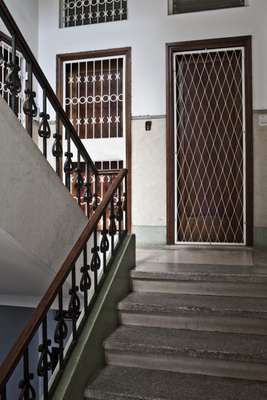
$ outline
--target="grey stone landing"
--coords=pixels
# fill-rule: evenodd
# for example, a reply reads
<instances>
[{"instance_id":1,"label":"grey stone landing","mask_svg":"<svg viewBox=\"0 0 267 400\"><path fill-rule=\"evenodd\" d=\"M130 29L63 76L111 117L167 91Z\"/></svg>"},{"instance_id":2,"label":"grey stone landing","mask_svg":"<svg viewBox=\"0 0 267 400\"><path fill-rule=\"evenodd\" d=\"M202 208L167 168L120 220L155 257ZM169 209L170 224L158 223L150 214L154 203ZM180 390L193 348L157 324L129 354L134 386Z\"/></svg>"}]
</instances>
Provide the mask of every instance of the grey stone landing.
<instances>
[{"instance_id":1,"label":"grey stone landing","mask_svg":"<svg viewBox=\"0 0 267 400\"><path fill-rule=\"evenodd\" d=\"M250 400L267 400L267 268L263 266L237 265L215 265L142 262L136 269L131 271L132 292L117 305L120 325L103 343L105 354L106 366L89 384L85 392L85 399L96 400Z\"/></svg>"}]
</instances>

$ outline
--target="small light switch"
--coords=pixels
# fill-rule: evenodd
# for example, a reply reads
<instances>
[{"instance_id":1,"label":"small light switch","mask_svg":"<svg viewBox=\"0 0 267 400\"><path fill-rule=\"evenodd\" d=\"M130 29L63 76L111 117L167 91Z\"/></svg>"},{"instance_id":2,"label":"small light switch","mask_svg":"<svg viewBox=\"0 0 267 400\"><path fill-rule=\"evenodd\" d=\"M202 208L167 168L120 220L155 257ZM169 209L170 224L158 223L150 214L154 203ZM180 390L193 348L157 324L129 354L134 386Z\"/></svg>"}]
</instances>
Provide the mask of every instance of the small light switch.
<instances>
[{"instance_id":1,"label":"small light switch","mask_svg":"<svg viewBox=\"0 0 267 400\"><path fill-rule=\"evenodd\" d=\"M152 121L146 121L145 126L145 130L147 131L151 131L152 125Z\"/></svg>"},{"instance_id":2,"label":"small light switch","mask_svg":"<svg viewBox=\"0 0 267 400\"><path fill-rule=\"evenodd\" d=\"M262 127L267 126L267 114L260 114L258 118L258 122L260 127Z\"/></svg>"}]
</instances>

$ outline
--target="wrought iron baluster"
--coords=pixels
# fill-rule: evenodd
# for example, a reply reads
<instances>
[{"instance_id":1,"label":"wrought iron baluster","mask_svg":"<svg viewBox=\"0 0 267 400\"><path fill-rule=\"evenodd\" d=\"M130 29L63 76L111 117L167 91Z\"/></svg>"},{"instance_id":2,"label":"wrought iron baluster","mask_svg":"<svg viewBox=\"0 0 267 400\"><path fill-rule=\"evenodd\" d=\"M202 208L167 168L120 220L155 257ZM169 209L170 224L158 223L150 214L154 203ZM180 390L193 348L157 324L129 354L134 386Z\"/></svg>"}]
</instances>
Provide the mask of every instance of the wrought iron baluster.
<instances>
[{"instance_id":1,"label":"wrought iron baluster","mask_svg":"<svg viewBox=\"0 0 267 400\"><path fill-rule=\"evenodd\" d=\"M69 317L72 319L72 323L73 341L76 342L77 340L77 321L79 317L80 311L80 300L78 294L79 288L76 284L76 272L75 265L74 263L71 273L72 287L69 292L71 296L69 304L68 313Z\"/></svg>"},{"instance_id":2,"label":"wrought iron baluster","mask_svg":"<svg viewBox=\"0 0 267 400\"><path fill-rule=\"evenodd\" d=\"M103 255L103 265L104 273L106 273L107 267L107 252L108 252L110 247L108 238L107 225L107 216L106 209L103 214L103 219L102 217L103 223L103 228L101 233L102 237L100 245L100 250Z\"/></svg>"},{"instance_id":3,"label":"wrought iron baluster","mask_svg":"<svg viewBox=\"0 0 267 400\"><path fill-rule=\"evenodd\" d=\"M68 327L66 322L64 318L63 305L63 289L61 288L58 294L58 302L59 308L57 313L55 319L57 323L54 336L54 340L59 346L59 365L61 369L63 367L64 355L64 341L67 337L68 333Z\"/></svg>"},{"instance_id":4,"label":"wrought iron baluster","mask_svg":"<svg viewBox=\"0 0 267 400\"><path fill-rule=\"evenodd\" d=\"M71 144L70 133L68 132L66 132L67 146L67 152L65 152L66 161L65 162L64 166L65 180L65 184L69 191L71 190L71 173L72 173L74 168L73 165L72 159L73 155L73 153L71 153Z\"/></svg>"},{"instance_id":5,"label":"wrought iron baluster","mask_svg":"<svg viewBox=\"0 0 267 400\"><path fill-rule=\"evenodd\" d=\"M94 174L95 183L94 186L94 194L93 207L93 211L95 211L97 209L98 205L98 176L99 176L98 174Z\"/></svg>"},{"instance_id":6,"label":"wrought iron baluster","mask_svg":"<svg viewBox=\"0 0 267 400\"><path fill-rule=\"evenodd\" d=\"M11 94L11 107L13 111L16 115L17 112L16 107L16 103L17 96L21 91L22 87L21 80L19 73L20 73L20 68L18 64L17 63L17 44L16 35L12 33L12 57L11 61L7 65L7 73L5 81L6 85L6 86L9 90Z\"/></svg>"},{"instance_id":7,"label":"wrought iron baluster","mask_svg":"<svg viewBox=\"0 0 267 400\"><path fill-rule=\"evenodd\" d=\"M122 186L120 185L118 189L118 199L116 207L116 218L119 224L119 238L121 238L122 233L123 215L123 211L122 194Z\"/></svg>"},{"instance_id":8,"label":"wrought iron baluster","mask_svg":"<svg viewBox=\"0 0 267 400\"><path fill-rule=\"evenodd\" d=\"M123 210L125 213L125 232L128 232L128 201L127 197L128 189L128 183L127 174L125 177L125 188L124 197L123 206Z\"/></svg>"},{"instance_id":9,"label":"wrought iron baluster","mask_svg":"<svg viewBox=\"0 0 267 400\"><path fill-rule=\"evenodd\" d=\"M38 132L40 137L43 138L43 154L47 159L47 141L51 136L51 130L49 122L50 116L47 112L47 98L46 91L47 90L43 89L43 111L40 115L41 120Z\"/></svg>"},{"instance_id":10,"label":"wrought iron baluster","mask_svg":"<svg viewBox=\"0 0 267 400\"><path fill-rule=\"evenodd\" d=\"M81 165L80 158L81 160L80 152L78 152L78 161L76 171L77 175L76 177L77 195L79 207L81 204L81 197L82 189L84 184L83 177L81 171Z\"/></svg>"},{"instance_id":11,"label":"wrought iron baluster","mask_svg":"<svg viewBox=\"0 0 267 400\"><path fill-rule=\"evenodd\" d=\"M32 385L31 382L34 378L34 374L29 372L29 352L28 348L27 348L24 353L23 358L23 378L19 383L19 388L20 390L18 400L36 400L36 394L35 390Z\"/></svg>"},{"instance_id":12,"label":"wrought iron baluster","mask_svg":"<svg viewBox=\"0 0 267 400\"><path fill-rule=\"evenodd\" d=\"M23 106L23 110L26 116L26 129L27 129L30 136L32 137L33 127L33 120L37 115L37 111L38 113L36 102L35 103L36 94L33 90L33 80L32 67L30 63L27 63L27 87L25 91L26 98L24 103Z\"/></svg>"},{"instance_id":13,"label":"wrought iron baluster","mask_svg":"<svg viewBox=\"0 0 267 400\"><path fill-rule=\"evenodd\" d=\"M115 216L114 207L114 194L111 199L110 208L110 219L109 230L109 234L111 237L111 249L112 255L114 252L115 244L115 240L114 238L117 232L116 220Z\"/></svg>"},{"instance_id":14,"label":"wrought iron baluster","mask_svg":"<svg viewBox=\"0 0 267 400\"><path fill-rule=\"evenodd\" d=\"M2 390L1 388L0 395L0 399L3 400L7 400L7 395L6 384L3 388Z\"/></svg>"},{"instance_id":15,"label":"wrought iron baluster","mask_svg":"<svg viewBox=\"0 0 267 400\"><path fill-rule=\"evenodd\" d=\"M42 344L40 344L38 349L41 354L40 357L38 364L37 370L38 372L38 376L42 377L43 379L43 398L46 400L48 397L48 385L49 371L52 371L52 354L49 348L51 345L51 340L48 339L47 330L47 316L43 319L42 326Z\"/></svg>"},{"instance_id":16,"label":"wrought iron baluster","mask_svg":"<svg viewBox=\"0 0 267 400\"><path fill-rule=\"evenodd\" d=\"M3 48L0 48L0 67L4 66L5 64L5 58L3 52Z\"/></svg>"},{"instance_id":17,"label":"wrought iron baluster","mask_svg":"<svg viewBox=\"0 0 267 400\"><path fill-rule=\"evenodd\" d=\"M92 200L91 184L90 179L91 179L90 172L90 167L88 163L86 165L86 190L84 198L85 203L86 201L87 209L87 217L90 217L91 210L90 209L90 204Z\"/></svg>"},{"instance_id":18,"label":"wrought iron baluster","mask_svg":"<svg viewBox=\"0 0 267 400\"><path fill-rule=\"evenodd\" d=\"M52 148L52 154L56 159L56 172L60 177L61 172L60 163L61 165L60 161L63 154L63 151L61 141L62 137L60 133L60 119L58 114L57 113L56 120L56 132L53 136L54 140L55 138Z\"/></svg>"},{"instance_id":19,"label":"wrought iron baluster","mask_svg":"<svg viewBox=\"0 0 267 400\"><path fill-rule=\"evenodd\" d=\"M94 274L94 290L96 294L98 283L98 270L99 270L101 266L101 262L99 254L99 249L100 251L97 241L97 228L94 232L93 238L94 242L94 246L91 251L92 255L91 264L90 266L92 271Z\"/></svg>"},{"instance_id":20,"label":"wrought iron baluster","mask_svg":"<svg viewBox=\"0 0 267 400\"><path fill-rule=\"evenodd\" d=\"M82 277L81 276L80 286L80 290L84 295L84 306L85 312L86 312L88 305L88 292L90 289L92 284L90 275L89 273L90 269L90 265L88 265L87 248L87 246L86 246L83 251L83 265L81 269Z\"/></svg>"}]
</instances>

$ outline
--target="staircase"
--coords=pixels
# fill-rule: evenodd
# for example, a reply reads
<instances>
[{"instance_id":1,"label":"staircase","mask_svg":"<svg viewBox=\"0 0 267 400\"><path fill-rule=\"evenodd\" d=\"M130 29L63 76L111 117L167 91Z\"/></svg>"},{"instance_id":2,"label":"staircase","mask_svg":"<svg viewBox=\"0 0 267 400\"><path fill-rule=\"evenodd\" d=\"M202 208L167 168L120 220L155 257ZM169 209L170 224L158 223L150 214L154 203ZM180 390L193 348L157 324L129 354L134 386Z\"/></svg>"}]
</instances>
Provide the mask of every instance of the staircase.
<instances>
[{"instance_id":1,"label":"staircase","mask_svg":"<svg viewBox=\"0 0 267 400\"><path fill-rule=\"evenodd\" d=\"M242 266L152 263L143 262L131 274L133 292L117 306L121 325L105 342L104 346L107 365L89 385L85 392L85 399L96 400L152 399L163 400L267 400L267 269L263 267Z\"/></svg>"},{"instance_id":2,"label":"staircase","mask_svg":"<svg viewBox=\"0 0 267 400\"><path fill-rule=\"evenodd\" d=\"M0 266L1 277L0 290L0 304L21 304L21 296L24 303L35 307L31 317L0 365L0 400L49 400L52 395L72 353L76 349L84 327L105 283L118 253L127 246L128 230L130 223L128 195L128 171L124 169L110 175L110 182L101 187L101 172L95 165L32 52L4 1L0 0L0 24L5 33L0 32L1 39L7 47L7 51L0 51L0 61L2 72L0 81L5 95L0 101L0 134L1 138L0 161L2 172L0 203L1 208L0 227ZM38 147L35 145L38 132Z\"/></svg>"}]
</instances>

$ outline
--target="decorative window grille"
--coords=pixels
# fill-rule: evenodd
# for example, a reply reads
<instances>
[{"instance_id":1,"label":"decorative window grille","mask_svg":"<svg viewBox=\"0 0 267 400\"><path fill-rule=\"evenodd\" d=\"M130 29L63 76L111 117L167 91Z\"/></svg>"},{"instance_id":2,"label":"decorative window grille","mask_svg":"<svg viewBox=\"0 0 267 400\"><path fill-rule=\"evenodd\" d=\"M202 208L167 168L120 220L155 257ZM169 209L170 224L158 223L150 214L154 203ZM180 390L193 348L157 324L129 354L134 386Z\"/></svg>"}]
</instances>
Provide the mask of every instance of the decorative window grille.
<instances>
[{"instance_id":1,"label":"decorative window grille","mask_svg":"<svg viewBox=\"0 0 267 400\"><path fill-rule=\"evenodd\" d=\"M111 22L125 20L127 19L127 0L61 0L61 27L70 27L82 25L88 25L107 22Z\"/></svg>"},{"instance_id":2,"label":"decorative window grille","mask_svg":"<svg viewBox=\"0 0 267 400\"><path fill-rule=\"evenodd\" d=\"M116 138L124 137L125 125L125 77L124 71L125 57L118 57L72 61L66 61L64 64L64 107L80 138L85 139Z\"/></svg>"},{"instance_id":3,"label":"decorative window grille","mask_svg":"<svg viewBox=\"0 0 267 400\"><path fill-rule=\"evenodd\" d=\"M98 191L99 195L98 202L102 201L104 195L109 188L111 183L115 178L119 170L123 168L124 163L121 159L116 161L96 161L95 164L100 173L97 178ZM85 198L87 194L86 189L86 178L85 163L80 162L81 173L84 183L81 194L81 207L86 215L87 202L86 198ZM73 164L73 171L71 175L71 194L78 202L77 174L75 171L78 165L75 161ZM94 197L92 197L90 204L90 209L93 210ZM92 175L90 181L93 186L96 177ZM116 197L115 199L114 199L116 204Z\"/></svg>"},{"instance_id":4,"label":"decorative window grille","mask_svg":"<svg viewBox=\"0 0 267 400\"><path fill-rule=\"evenodd\" d=\"M96 161L95 164L97 169L104 172L104 171L108 171L113 170L111 171L119 170L123 168L123 164L124 164L122 160L118 160L120 161Z\"/></svg>"},{"instance_id":5,"label":"decorative window grille","mask_svg":"<svg viewBox=\"0 0 267 400\"><path fill-rule=\"evenodd\" d=\"M181 13L194 12L212 10L227 8L238 7L245 6L245 0L169 0L169 14L177 14Z\"/></svg>"},{"instance_id":6,"label":"decorative window grille","mask_svg":"<svg viewBox=\"0 0 267 400\"><path fill-rule=\"evenodd\" d=\"M0 40L0 94L2 98L6 101L9 106L11 106L11 95L10 90L6 87L5 80L8 69L8 65L12 59L12 47L3 40ZM25 87L25 80L26 74L25 70L26 66L25 60L20 52L17 51L17 56L16 61L20 68L20 73L22 84L22 88L21 92L17 95L16 108L16 113L18 117L22 124L24 124L24 119L23 106L25 99L24 91Z\"/></svg>"}]
</instances>

